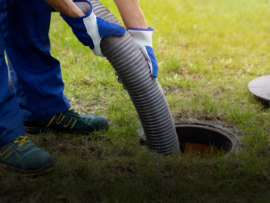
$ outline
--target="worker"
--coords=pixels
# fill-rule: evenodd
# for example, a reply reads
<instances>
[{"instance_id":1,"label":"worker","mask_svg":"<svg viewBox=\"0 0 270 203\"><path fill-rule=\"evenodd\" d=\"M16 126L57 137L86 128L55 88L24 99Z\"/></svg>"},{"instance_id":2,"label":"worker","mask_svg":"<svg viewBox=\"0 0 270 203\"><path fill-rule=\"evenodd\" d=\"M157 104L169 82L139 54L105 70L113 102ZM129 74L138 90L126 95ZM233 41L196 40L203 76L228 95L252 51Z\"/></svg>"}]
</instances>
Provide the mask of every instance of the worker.
<instances>
[{"instance_id":1,"label":"worker","mask_svg":"<svg viewBox=\"0 0 270 203\"><path fill-rule=\"evenodd\" d=\"M140 7L138 0L114 0L123 20L126 28L106 21L96 16L93 11L93 5L87 0L34 0L0 0L0 124L0 163L15 172L29 176L35 175L51 171L54 167L53 158L49 153L37 147L25 133L33 134L55 130L60 130L69 133L86 135L97 130L109 130L109 122L105 117L96 115L87 115L79 112L72 108L67 98L64 94L64 84L62 78L60 64L58 60L51 56L50 49L49 31L51 14L51 6L60 12L61 16L71 28L73 32L80 42L91 49L98 56L103 56L100 47L101 38L111 35L122 37L127 30L141 49L149 64L152 76L156 79L158 72L158 67L152 45L152 37L153 29L148 27ZM8 86L8 74L4 51L8 56L14 90Z\"/></svg>"}]
</instances>

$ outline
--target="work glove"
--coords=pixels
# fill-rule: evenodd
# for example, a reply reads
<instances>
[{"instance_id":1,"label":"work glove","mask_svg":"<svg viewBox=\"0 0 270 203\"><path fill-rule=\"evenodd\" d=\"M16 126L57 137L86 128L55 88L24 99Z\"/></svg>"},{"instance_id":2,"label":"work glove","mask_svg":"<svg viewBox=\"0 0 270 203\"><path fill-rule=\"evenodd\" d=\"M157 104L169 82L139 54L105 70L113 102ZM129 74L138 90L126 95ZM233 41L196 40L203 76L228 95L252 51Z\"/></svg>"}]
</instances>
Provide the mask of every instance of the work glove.
<instances>
[{"instance_id":1,"label":"work glove","mask_svg":"<svg viewBox=\"0 0 270 203\"><path fill-rule=\"evenodd\" d=\"M102 52L101 51L100 45L102 38L110 35L119 36L123 36L125 33L125 28L121 26L104 20L96 16L93 11L93 7L91 3L87 0L74 0L74 3L87 15L80 17L68 17L61 14L61 16L67 23L72 29L73 32L80 42L86 46L88 46L91 48L95 55L99 56L103 56Z\"/></svg>"},{"instance_id":2,"label":"work glove","mask_svg":"<svg viewBox=\"0 0 270 203\"><path fill-rule=\"evenodd\" d=\"M151 72L152 76L155 78L157 78L158 74L158 66L154 52L152 46L152 41L153 29L149 27L148 29L129 28L128 31L131 35L136 44L139 46L147 61L149 65ZM122 84L121 78L118 75L116 71L115 70L115 75L118 76L118 82ZM126 88L123 85L124 89Z\"/></svg>"},{"instance_id":3,"label":"work glove","mask_svg":"<svg viewBox=\"0 0 270 203\"><path fill-rule=\"evenodd\" d=\"M128 31L131 35L133 39L140 48L145 57L146 58L150 68L152 76L155 78L159 77L158 76L158 66L154 51L153 52L152 42L153 28L148 27L148 29L129 28Z\"/></svg>"}]
</instances>

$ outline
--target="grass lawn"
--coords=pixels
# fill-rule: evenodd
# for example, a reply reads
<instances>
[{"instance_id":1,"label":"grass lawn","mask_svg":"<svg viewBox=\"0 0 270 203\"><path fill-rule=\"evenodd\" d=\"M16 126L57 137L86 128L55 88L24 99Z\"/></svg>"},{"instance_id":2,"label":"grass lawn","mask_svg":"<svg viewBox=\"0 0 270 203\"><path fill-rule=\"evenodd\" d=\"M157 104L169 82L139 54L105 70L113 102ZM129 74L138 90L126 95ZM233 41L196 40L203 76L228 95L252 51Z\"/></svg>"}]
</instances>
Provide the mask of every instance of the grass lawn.
<instances>
[{"instance_id":1,"label":"grass lawn","mask_svg":"<svg viewBox=\"0 0 270 203\"><path fill-rule=\"evenodd\" d=\"M247 88L248 82L257 77L270 74L270 0L152 0L140 1L149 26L155 28L154 39L154 48L159 64L159 81L162 86L175 121L192 120L221 124L242 135L239 153L226 157L219 157L212 159L186 155L180 160L176 155L164 158L151 154L146 148L142 148L138 141L137 132L139 121L136 111L127 93L118 82L113 69L106 59L94 56L89 48L83 47L76 39L69 28L57 13L52 14L51 34L52 55L61 61L63 78L66 86L65 93L74 107L83 113L104 115L110 119L111 127L108 133L97 133L84 137L54 132L30 137L38 146L53 154L56 166L54 172L41 176L32 178L22 177L8 172L0 167L0 202L158 202L270 202L270 109L255 99ZM120 17L112 0L101 0L118 18Z\"/></svg>"}]
</instances>

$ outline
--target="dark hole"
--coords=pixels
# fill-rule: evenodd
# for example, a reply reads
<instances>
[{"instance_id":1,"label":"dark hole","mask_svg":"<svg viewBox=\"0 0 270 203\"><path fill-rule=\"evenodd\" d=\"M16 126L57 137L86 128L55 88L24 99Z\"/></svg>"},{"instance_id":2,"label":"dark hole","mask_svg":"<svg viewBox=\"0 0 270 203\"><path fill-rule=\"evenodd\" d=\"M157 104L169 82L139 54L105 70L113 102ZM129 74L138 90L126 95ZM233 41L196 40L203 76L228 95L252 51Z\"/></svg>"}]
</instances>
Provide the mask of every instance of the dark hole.
<instances>
[{"instance_id":1,"label":"dark hole","mask_svg":"<svg viewBox=\"0 0 270 203\"><path fill-rule=\"evenodd\" d=\"M192 149L196 151L206 151L208 145L208 152L212 147L212 149L216 149L221 151L221 152L225 153L229 152L232 146L230 139L224 134L220 132L210 129L206 127L187 125L182 125L184 126L176 126L176 130L178 137L180 145L180 149L182 153L185 153L187 149L188 150Z\"/></svg>"}]
</instances>

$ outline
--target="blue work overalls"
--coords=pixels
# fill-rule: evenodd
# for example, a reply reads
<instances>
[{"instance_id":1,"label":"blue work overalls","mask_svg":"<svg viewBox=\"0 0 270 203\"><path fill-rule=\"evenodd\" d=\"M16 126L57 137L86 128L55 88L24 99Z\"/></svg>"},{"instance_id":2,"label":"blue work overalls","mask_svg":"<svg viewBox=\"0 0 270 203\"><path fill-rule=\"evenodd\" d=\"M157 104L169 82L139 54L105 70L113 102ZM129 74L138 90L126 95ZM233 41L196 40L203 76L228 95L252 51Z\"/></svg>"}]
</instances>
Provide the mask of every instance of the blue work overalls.
<instances>
[{"instance_id":1,"label":"blue work overalls","mask_svg":"<svg viewBox=\"0 0 270 203\"><path fill-rule=\"evenodd\" d=\"M64 89L64 85L61 74L60 63L50 55L50 41L48 35L50 23L51 11L51 7L43 0L0 0L0 94L0 146L1 146L13 140L24 133L23 121L29 121L36 120L62 112L70 108L68 100L63 93ZM14 91L8 86L8 77L7 66L5 62L4 49L8 56Z\"/></svg>"}]
</instances>

